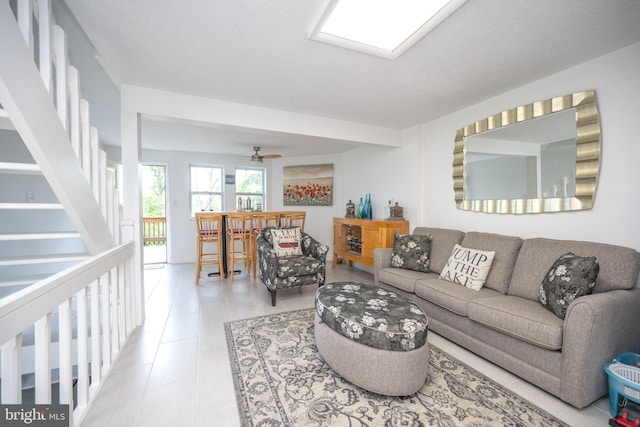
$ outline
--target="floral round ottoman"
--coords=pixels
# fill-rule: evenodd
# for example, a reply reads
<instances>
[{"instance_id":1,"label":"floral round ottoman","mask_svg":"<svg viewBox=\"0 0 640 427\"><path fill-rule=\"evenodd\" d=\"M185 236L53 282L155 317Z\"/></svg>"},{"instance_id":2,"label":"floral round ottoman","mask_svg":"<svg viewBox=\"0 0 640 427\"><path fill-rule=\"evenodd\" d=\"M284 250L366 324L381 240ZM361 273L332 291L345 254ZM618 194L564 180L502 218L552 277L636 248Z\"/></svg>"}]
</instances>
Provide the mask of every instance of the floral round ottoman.
<instances>
[{"instance_id":1,"label":"floral round ottoman","mask_svg":"<svg viewBox=\"0 0 640 427\"><path fill-rule=\"evenodd\" d=\"M380 394L394 396L404 396L414 394L424 385L428 373L429 355L427 339L428 318L419 306L394 292L369 284L350 282L336 282L322 286L317 290L315 300L315 339L319 354L330 367L345 379L367 390Z\"/></svg>"}]
</instances>

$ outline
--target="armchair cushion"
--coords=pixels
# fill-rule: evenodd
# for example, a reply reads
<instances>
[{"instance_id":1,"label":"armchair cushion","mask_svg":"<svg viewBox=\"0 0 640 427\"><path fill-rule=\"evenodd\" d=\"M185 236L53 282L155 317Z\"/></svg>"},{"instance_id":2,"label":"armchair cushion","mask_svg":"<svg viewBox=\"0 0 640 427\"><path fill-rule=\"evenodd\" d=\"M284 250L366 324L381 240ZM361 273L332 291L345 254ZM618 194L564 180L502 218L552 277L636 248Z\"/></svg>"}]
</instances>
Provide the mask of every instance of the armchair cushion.
<instances>
[{"instance_id":1,"label":"armchair cushion","mask_svg":"<svg viewBox=\"0 0 640 427\"><path fill-rule=\"evenodd\" d=\"M272 245L278 257L283 257L303 255L301 244L302 236L299 228L283 229L271 228Z\"/></svg>"},{"instance_id":2,"label":"armchair cushion","mask_svg":"<svg viewBox=\"0 0 640 427\"><path fill-rule=\"evenodd\" d=\"M322 270L323 266L321 261L309 255L304 255L300 256L296 256L278 257L277 262L277 277L282 278L297 276L303 276L312 274L316 274Z\"/></svg>"}]
</instances>

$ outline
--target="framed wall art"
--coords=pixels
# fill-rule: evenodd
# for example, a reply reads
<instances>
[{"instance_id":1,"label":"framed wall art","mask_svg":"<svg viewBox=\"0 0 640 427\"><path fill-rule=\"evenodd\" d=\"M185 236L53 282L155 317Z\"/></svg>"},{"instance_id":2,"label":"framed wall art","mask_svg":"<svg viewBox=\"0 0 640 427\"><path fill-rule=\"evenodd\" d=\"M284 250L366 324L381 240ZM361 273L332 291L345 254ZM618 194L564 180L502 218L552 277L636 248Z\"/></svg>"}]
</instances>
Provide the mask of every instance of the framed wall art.
<instances>
[{"instance_id":1,"label":"framed wall art","mask_svg":"<svg viewBox=\"0 0 640 427\"><path fill-rule=\"evenodd\" d=\"M332 206L333 202L333 164L288 166L283 167L283 205L288 206Z\"/></svg>"}]
</instances>

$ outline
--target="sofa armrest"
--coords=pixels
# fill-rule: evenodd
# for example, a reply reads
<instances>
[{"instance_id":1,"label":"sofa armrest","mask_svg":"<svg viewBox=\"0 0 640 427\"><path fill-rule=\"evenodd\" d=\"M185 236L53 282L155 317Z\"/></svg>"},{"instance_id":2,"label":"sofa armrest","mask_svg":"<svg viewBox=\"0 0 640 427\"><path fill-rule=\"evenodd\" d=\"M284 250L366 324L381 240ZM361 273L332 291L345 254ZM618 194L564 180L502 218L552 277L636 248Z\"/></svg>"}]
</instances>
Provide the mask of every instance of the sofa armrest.
<instances>
[{"instance_id":1,"label":"sofa armrest","mask_svg":"<svg viewBox=\"0 0 640 427\"><path fill-rule=\"evenodd\" d=\"M640 330L637 326L640 322L640 287L629 290L617 290L594 294L578 298L569 306L565 317L562 356L561 394L563 399L579 408L586 406L607 392L607 380L603 368L604 363L610 360L620 353L627 351L637 351L640 344Z\"/></svg>"},{"instance_id":2,"label":"sofa armrest","mask_svg":"<svg viewBox=\"0 0 640 427\"><path fill-rule=\"evenodd\" d=\"M374 281L375 285L379 285L379 279L378 274L381 269L386 268L391 266L391 258L393 249L389 248L375 248L374 251Z\"/></svg>"}]
</instances>

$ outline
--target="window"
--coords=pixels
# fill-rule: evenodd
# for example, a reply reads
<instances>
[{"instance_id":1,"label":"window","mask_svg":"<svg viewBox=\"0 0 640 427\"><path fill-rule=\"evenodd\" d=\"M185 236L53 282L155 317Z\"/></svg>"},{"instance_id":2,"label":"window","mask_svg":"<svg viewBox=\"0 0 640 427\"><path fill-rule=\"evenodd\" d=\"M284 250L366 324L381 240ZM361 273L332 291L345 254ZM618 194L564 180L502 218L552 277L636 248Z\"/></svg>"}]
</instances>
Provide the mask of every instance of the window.
<instances>
[{"instance_id":1,"label":"window","mask_svg":"<svg viewBox=\"0 0 640 427\"><path fill-rule=\"evenodd\" d=\"M315 40L391 59L395 59L465 3L468 0L407 0L401 1L375 0L331 0L327 5L327 9L316 26L311 32L309 37Z\"/></svg>"},{"instance_id":2,"label":"window","mask_svg":"<svg viewBox=\"0 0 640 427\"><path fill-rule=\"evenodd\" d=\"M190 194L191 214L192 218L197 211L223 211L222 198L222 183L223 171L221 166L194 165L190 165Z\"/></svg>"},{"instance_id":3,"label":"window","mask_svg":"<svg viewBox=\"0 0 640 427\"><path fill-rule=\"evenodd\" d=\"M260 203L262 211L266 209L264 198L265 190L264 173L264 169L256 168L236 168L236 197L242 198L243 207L246 208L246 202L247 198L251 199L251 203L252 209L256 209Z\"/></svg>"}]
</instances>

